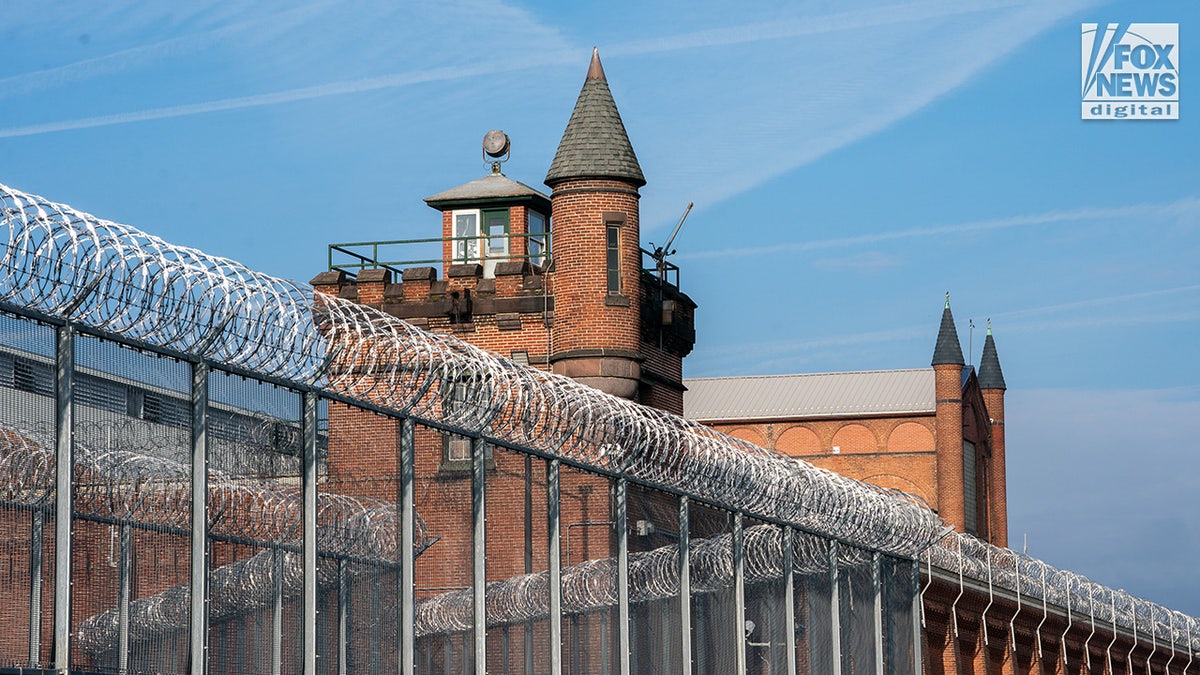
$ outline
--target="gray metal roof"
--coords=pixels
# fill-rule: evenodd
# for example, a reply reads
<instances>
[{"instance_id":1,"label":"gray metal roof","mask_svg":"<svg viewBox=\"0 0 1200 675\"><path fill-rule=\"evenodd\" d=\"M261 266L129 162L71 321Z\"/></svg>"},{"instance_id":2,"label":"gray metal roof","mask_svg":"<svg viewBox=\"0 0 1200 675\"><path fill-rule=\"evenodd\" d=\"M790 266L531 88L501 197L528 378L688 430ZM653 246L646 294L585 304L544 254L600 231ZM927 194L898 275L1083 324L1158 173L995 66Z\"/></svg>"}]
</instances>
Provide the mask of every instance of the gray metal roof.
<instances>
[{"instance_id":1,"label":"gray metal roof","mask_svg":"<svg viewBox=\"0 0 1200 675\"><path fill-rule=\"evenodd\" d=\"M645 179L612 96L596 51L594 51L588 74L561 140L545 180L551 186L560 181L572 178L614 178L628 181L638 187L646 184Z\"/></svg>"},{"instance_id":2,"label":"gray metal roof","mask_svg":"<svg viewBox=\"0 0 1200 675\"><path fill-rule=\"evenodd\" d=\"M435 207L442 204L474 200L531 198L536 201L549 203L549 196L534 188L509 178L503 174L497 172L428 197L423 201Z\"/></svg>"},{"instance_id":3,"label":"gray metal roof","mask_svg":"<svg viewBox=\"0 0 1200 675\"><path fill-rule=\"evenodd\" d=\"M918 369L808 374L685 379L684 410L685 418L703 421L753 420L895 414L933 413L936 401L933 368Z\"/></svg>"}]
</instances>

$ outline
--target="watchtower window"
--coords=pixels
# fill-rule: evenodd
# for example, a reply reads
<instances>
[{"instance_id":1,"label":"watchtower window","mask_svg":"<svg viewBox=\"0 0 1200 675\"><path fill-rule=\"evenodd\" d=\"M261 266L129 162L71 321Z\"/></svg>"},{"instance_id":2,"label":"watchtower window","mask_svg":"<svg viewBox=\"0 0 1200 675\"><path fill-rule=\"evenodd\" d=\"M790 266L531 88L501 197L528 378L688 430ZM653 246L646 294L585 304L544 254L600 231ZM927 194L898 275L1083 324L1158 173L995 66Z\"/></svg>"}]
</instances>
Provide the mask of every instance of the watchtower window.
<instances>
[{"instance_id":1,"label":"watchtower window","mask_svg":"<svg viewBox=\"0 0 1200 675\"><path fill-rule=\"evenodd\" d=\"M607 252L607 291L611 294L619 294L621 290L619 245L620 237L620 227L615 225L608 225L606 246Z\"/></svg>"},{"instance_id":2,"label":"watchtower window","mask_svg":"<svg viewBox=\"0 0 1200 675\"><path fill-rule=\"evenodd\" d=\"M529 209L528 214L528 254L530 263L539 267L544 264L549 253L549 247L548 234L549 230L547 217L543 214Z\"/></svg>"},{"instance_id":3,"label":"watchtower window","mask_svg":"<svg viewBox=\"0 0 1200 675\"><path fill-rule=\"evenodd\" d=\"M474 262L479 260L479 211L475 210L453 211L454 226L453 231L453 262L458 263Z\"/></svg>"}]
</instances>

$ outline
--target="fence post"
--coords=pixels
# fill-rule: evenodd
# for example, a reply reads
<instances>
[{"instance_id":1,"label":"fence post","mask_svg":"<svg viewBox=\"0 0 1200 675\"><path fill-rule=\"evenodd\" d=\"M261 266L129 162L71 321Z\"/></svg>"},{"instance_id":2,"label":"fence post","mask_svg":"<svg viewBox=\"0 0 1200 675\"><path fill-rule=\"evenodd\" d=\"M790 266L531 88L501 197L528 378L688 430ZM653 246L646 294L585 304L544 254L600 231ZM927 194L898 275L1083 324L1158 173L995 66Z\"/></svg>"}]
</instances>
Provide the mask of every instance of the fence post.
<instances>
[{"instance_id":1,"label":"fence post","mask_svg":"<svg viewBox=\"0 0 1200 675\"><path fill-rule=\"evenodd\" d=\"M131 591L132 528L129 523L124 523L119 526L118 595L118 672L123 675L128 672L130 651L130 635L129 631Z\"/></svg>"},{"instance_id":2,"label":"fence post","mask_svg":"<svg viewBox=\"0 0 1200 675\"><path fill-rule=\"evenodd\" d=\"M629 591L628 520L628 484L626 478L622 477L616 481L616 529L617 551L618 639L618 659L620 675L631 675L631 645Z\"/></svg>"},{"instance_id":3,"label":"fence post","mask_svg":"<svg viewBox=\"0 0 1200 675\"><path fill-rule=\"evenodd\" d=\"M474 438L472 442L472 511L473 533L473 614L474 670L477 675L486 675L486 512L485 508L486 488L486 467L485 442L480 438Z\"/></svg>"},{"instance_id":4,"label":"fence post","mask_svg":"<svg viewBox=\"0 0 1200 675\"><path fill-rule=\"evenodd\" d=\"M832 675L841 675L842 669L840 591L840 571L838 566L839 552L839 544L836 540L830 542L829 570L831 585L831 633Z\"/></svg>"},{"instance_id":5,"label":"fence post","mask_svg":"<svg viewBox=\"0 0 1200 675\"><path fill-rule=\"evenodd\" d=\"M911 580L913 592L913 633L912 638L913 642L914 668L913 672L918 673L924 672L922 622L918 617L923 617L924 610L920 577L919 557L913 560Z\"/></svg>"},{"instance_id":6,"label":"fence post","mask_svg":"<svg viewBox=\"0 0 1200 675\"><path fill-rule=\"evenodd\" d=\"M415 675L415 592L414 581L415 551L414 465L415 457L414 422L407 417L402 423L401 429L400 488L401 534L400 548L401 556L401 613L400 620L401 628L400 671L402 675Z\"/></svg>"},{"instance_id":7,"label":"fence post","mask_svg":"<svg viewBox=\"0 0 1200 675\"><path fill-rule=\"evenodd\" d=\"M745 675L747 667L747 655L746 644L748 637L746 630L744 551L744 516L740 511L734 514L732 543L733 547L735 608L735 673L739 675Z\"/></svg>"},{"instance_id":8,"label":"fence post","mask_svg":"<svg viewBox=\"0 0 1200 675\"><path fill-rule=\"evenodd\" d=\"M209 367L202 363L195 363L192 368L191 412L192 443L191 470L191 574L190 587L191 599L190 636L190 673L207 673L208 546L207 489L207 469L208 459L207 436L207 410L209 399Z\"/></svg>"},{"instance_id":9,"label":"fence post","mask_svg":"<svg viewBox=\"0 0 1200 675\"><path fill-rule=\"evenodd\" d=\"M872 613L873 623L875 658L875 671L877 675L884 675L884 634L882 584L881 554L877 551L872 553L872 574L873 608Z\"/></svg>"},{"instance_id":10,"label":"fence post","mask_svg":"<svg viewBox=\"0 0 1200 675\"><path fill-rule=\"evenodd\" d=\"M72 328L68 325L57 328L56 353L56 470L55 583L53 665L56 670L65 672L69 666L70 618L71 614L71 543L73 495L72 386L74 363L74 338Z\"/></svg>"},{"instance_id":11,"label":"fence post","mask_svg":"<svg viewBox=\"0 0 1200 675\"><path fill-rule=\"evenodd\" d=\"M786 525L783 529L783 572L785 579L785 638L787 661L787 675L797 675L797 653L796 632L794 562L794 530Z\"/></svg>"},{"instance_id":12,"label":"fence post","mask_svg":"<svg viewBox=\"0 0 1200 675\"><path fill-rule=\"evenodd\" d=\"M29 649L29 663L33 665L41 662L41 629L42 617L41 612L42 596L44 549L45 544L44 537L45 511L41 507L32 513L31 520L31 538L30 561L31 587L29 628L30 632Z\"/></svg>"},{"instance_id":13,"label":"fence post","mask_svg":"<svg viewBox=\"0 0 1200 675\"><path fill-rule=\"evenodd\" d=\"M560 501L561 497L560 486L560 460L554 459L549 462L547 469L547 512L549 569L550 631L550 666L552 675L562 675L562 601L561 574L561 543L560 532L561 522Z\"/></svg>"},{"instance_id":14,"label":"fence post","mask_svg":"<svg viewBox=\"0 0 1200 675\"><path fill-rule=\"evenodd\" d=\"M302 478L303 500L303 649L303 672L307 675L317 675L317 518L318 508L317 472L317 395L309 390L303 394L302 424L303 444L303 474Z\"/></svg>"},{"instance_id":15,"label":"fence post","mask_svg":"<svg viewBox=\"0 0 1200 675\"><path fill-rule=\"evenodd\" d=\"M689 518L690 502L688 496L680 496L679 501L679 534L678 538L679 558L678 564L679 570L679 599L681 642L681 666L683 675L691 675L692 669L691 643L690 588L690 538L689 534L690 522Z\"/></svg>"}]
</instances>

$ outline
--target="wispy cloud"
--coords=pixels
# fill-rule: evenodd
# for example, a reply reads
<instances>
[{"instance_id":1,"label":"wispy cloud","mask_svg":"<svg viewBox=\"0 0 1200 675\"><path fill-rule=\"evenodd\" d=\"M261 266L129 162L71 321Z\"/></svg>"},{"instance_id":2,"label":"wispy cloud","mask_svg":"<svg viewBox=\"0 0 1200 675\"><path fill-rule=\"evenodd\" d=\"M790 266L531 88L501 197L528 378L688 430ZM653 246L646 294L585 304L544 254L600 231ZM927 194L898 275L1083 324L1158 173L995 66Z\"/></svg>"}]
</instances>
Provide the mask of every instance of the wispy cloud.
<instances>
[{"instance_id":1,"label":"wispy cloud","mask_svg":"<svg viewBox=\"0 0 1200 675\"><path fill-rule=\"evenodd\" d=\"M864 274L872 274L895 268L903 264L903 259L900 255L889 254L878 251L868 251L843 257L825 258L814 261L813 266L818 269L828 271L846 271Z\"/></svg>"},{"instance_id":2,"label":"wispy cloud","mask_svg":"<svg viewBox=\"0 0 1200 675\"><path fill-rule=\"evenodd\" d=\"M253 31L253 39L259 41L303 23L321 12L330 3L320 2L202 30L61 65L0 78L0 100L63 87L70 84L120 72L168 59L198 52L224 40Z\"/></svg>"},{"instance_id":3,"label":"wispy cloud","mask_svg":"<svg viewBox=\"0 0 1200 675\"><path fill-rule=\"evenodd\" d=\"M0 138L18 137L123 124L274 105L425 83L451 80L528 68L545 63L540 59L533 62L510 62L502 66L487 62L466 66L449 66L376 77L330 83L263 94L229 98L197 103L163 107L131 112L0 129Z\"/></svg>"},{"instance_id":4,"label":"wispy cloud","mask_svg":"<svg viewBox=\"0 0 1200 675\"><path fill-rule=\"evenodd\" d=\"M113 114L11 127L0 129L0 138L20 137L260 107L394 88L575 63L580 49L564 49L559 45L543 51L502 59L490 59L476 63L423 69L366 78L335 81L265 93L150 108ZM767 23L754 23L616 44L606 47L606 55L615 56L673 52L687 49L710 48L856 30L923 21L1025 5L1029 4L1016 1L965 4L945 1L904 3L876 8ZM7 83L11 95L65 83L121 69L140 60L220 38L224 33L244 28L240 24L195 36L167 40L101 57L33 73L28 73L0 80L0 85ZM877 122L859 127L830 147L836 147L886 126ZM740 191L762 181L762 176L748 181L730 181ZM293 11L293 20L311 17L313 10ZM899 109L888 124L908 113ZM810 156L818 156L832 148L824 148Z\"/></svg>"},{"instance_id":5,"label":"wispy cloud","mask_svg":"<svg viewBox=\"0 0 1200 675\"><path fill-rule=\"evenodd\" d=\"M732 258L737 257L760 257L773 254L789 254L817 250L848 247L856 247L900 240L982 232L1033 226L1066 224L1086 221L1175 217L1200 214L1200 197L1188 197L1174 202L1154 204L1143 204L1104 208L1084 208L1069 210L1057 210L1044 213L892 231L871 233L855 236L796 242L787 242L770 246L747 247L684 253L677 256L681 259Z\"/></svg>"},{"instance_id":6,"label":"wispy cloud","mask_svg":"<svg viewBox=\"0 0 1200 675\"><path fill-rule=\"evenodd\" d=\"M1022 0L990 2L955 3L940 0L903 3L853 11L783 20L750 23L619 43L606 47L606 55L627 56L726 46L858 30L907 23L911 23L1013 7L1028 4Z\"/></svg>"},{"instance_id":7,"label":"wispy cloud","mask_svg":"<svg viewBox=\"0 0 1200 675\"><path fill-rule=\"evenodd\" d=\"M1031 308L995 313L992 317L1016 318L1051 313L1059 313L1071 310L1094 308L1106 305L1137 300L1143 300L1183 294L1200 293L1200 285L1188 285L1177 287L1122 294Z\"/></svg>"},{"instance_id":8,"label":"wispy cloud","mask_svg":"<svg viewBox=\"0 0 1200 675\"><path fill-rule=\"evenodd\" d=\"M663 91L658 94L673 105L667 116L677 119L689 118L687 141L697 138L725 139L721 147L682 141L679 133L666 133L652 139L647 155L672 157L672 171L656 170L655 188L671 206L657 206L662 200L642 208L643 231L669 224L676 204L703 196L698 213L839 149L879 133L973 80L979 73L1064 18L1096 2L1092 0L1067 0L1055 3L1019 3L987 5L977 14L951 14L954 9L975 8L977 3L931 3L925 11L929 17L894 28L890 23L863 27L836 39L780 40L778 49L741 73L747 86L727 91ZM897 24L904 20L903 13L886 6L871 10ZM752 124L730 130L728 119L753 120ZM717 110L721 114L693 119L697 110ZM714 45L727 36L712 36ZM720 63L710 62L706 67L721 68ZM726 43L737 37L731 30ZM763 27L769 37L776 33Z\"/></svg>"}]
</instances>

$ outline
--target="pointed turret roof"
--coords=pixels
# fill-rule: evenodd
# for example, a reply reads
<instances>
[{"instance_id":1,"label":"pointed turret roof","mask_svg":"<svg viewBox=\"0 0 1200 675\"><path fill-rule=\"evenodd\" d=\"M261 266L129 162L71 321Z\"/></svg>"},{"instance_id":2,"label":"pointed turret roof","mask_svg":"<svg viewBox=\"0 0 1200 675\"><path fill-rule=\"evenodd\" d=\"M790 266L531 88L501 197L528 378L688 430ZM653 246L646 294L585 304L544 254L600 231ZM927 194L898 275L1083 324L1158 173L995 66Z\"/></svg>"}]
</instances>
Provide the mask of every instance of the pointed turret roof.
<instances>
[{"instance_id":1,"label":"pointed turret roof","mask_svg":"<svg viewBox=\"0 0 1200 675\"><path fill-rule=\"evenodd\" d=\"M981 389L993 389L1006 390L1006 385L993 338L989 318L985 342L978 374L978 384Z\"/></svg>"},{"instance_id":2,"label":"pointed turret roof","mask_svg":"<svg viewBox=\"0 0 1200 675\"><path fill-rule=\"evenodd\" d=\"M646 182L611 93L598 54L598 50L594 49L587 76L544 183L550 186L569 178L613 178L627 181L640 188Z\"/></svg>"},{"instance_id":3,"label":"pointed turret roof","mask_svg":"<svg viewBox=\"0 0 1200 675\"><path fill-rule=\"evenodd\" d=\"M965 362L951 311L949 299L949 293L947 293L946 300L932 361L932 366L943 365L965 365Z\"/></svg>"}]
</instances>

